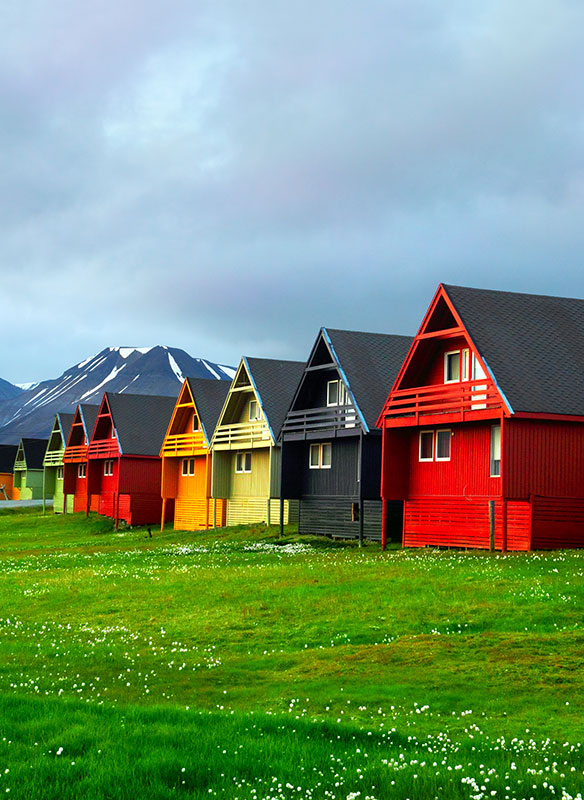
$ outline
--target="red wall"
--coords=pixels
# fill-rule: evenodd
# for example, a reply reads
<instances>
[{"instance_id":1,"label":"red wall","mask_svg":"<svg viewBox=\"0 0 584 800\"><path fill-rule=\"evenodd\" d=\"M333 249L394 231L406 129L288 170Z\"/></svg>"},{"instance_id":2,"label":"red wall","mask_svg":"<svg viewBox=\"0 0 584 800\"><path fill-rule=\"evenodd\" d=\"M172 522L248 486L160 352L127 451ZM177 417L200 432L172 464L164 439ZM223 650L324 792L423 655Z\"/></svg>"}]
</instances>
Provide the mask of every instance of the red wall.
<instances>
[{"instance_id":1,"label":"red wall","mask_svg":"<svg viewBox=\"0 0 584 800\"><path fill-rule=\"evenodd\" d=\"M512 419L504 421L504 434L502 464L505 497L525 499L534 494L555 497L584 497L584 424L576 423L544 422Z\"/></svg>"},{"instance_id":2,"label":"red wall","mask_svg":"<svg viewBox=\"0 0 584 800\"><path fill-rule=\"evenodd\" d=\"M119 491L122 493L132 493L136 492L145 493L154 493L159 499L161 496L161 476L162 458L144 458L129 456L121 458L120 479Z\"/></svg>"},{"instance_id":3,"label":"red wall","mask_svg":"<svg viewBox=\"0 0 584 800\"><path fill-rule=\"evenodd\" d=\"M417 385L429 385L444 384L444 354L447 352L468 348L468 343L464 337L457 337L459 338L441 341L439 349L435 353L432 362L420 377L420 383Z\"/></svg>"}]
</instances>

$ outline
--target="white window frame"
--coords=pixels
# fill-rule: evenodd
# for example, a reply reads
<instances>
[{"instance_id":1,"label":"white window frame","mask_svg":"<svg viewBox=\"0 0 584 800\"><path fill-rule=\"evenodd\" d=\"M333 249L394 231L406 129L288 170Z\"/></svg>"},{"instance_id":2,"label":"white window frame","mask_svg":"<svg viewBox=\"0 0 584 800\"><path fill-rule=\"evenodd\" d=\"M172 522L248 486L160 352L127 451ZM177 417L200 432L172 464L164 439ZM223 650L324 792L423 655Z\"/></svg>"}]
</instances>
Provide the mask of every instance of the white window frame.
<instances>
[{"instance_id":1,"label":"white window frame","mask_svg":"<svg viewBox=\"0 0 584 800\"><path fill-rule=\"evenodd\" d=\"M490 477L501 477L501 438L502 432L500 424L491 426L490 441L490 470L489 468ZM496 447L495 430L498 429L498 458L495 458L496 452ZM495 472L495 465L498 465L498 471Z\"/></svg>"},{"instance_id":2,"label":"white window frame","mask_svg":"<svg viewBox=\"0 0 584 800\"><path fill-rule=\"evenodd\" d=\"M418 447L419 462L430 462L434 460L435 435L435 431L432 429L419 430L419 449ZM432 436L431 457L422 457L422 436L425 434L429 434Z\"/></svg>"},{"instance_id":3,"label":"white window frame","mask_svg":"<svg viewBox=\"0 0 584 800\"><path fill-rule=\"evenodd\" d=\"M452 429L437 429L435 432L434 442L435 452L435 460L438 462L451 461L451 445ZM439 457L438 452L438 442L439 434L443 433L448 433L449 437L448 442L449 442L448 457Z\"/></svg>"},{"instance_id":4,"label":"white window frame","mask_svg":"<svg viewBox=\"0 0 584 800\"><path fill-rule=\"evenodd\" d=\"M335 407L339 405L339 380L337 379L335 380L327 381L327 407ZM333 385L336 387L336 399L333 401L330 400L330 392Z\"/></svg>"},{"instance_id":5,"label":"white window frame","mask_svg":"<svg viewBox=\"0 0 584 800\"><path fill-rule=\"evenodd\" d=\"M242 451L237 453L236 452L235 466L235 472L239 474L248 474L252 472L252 457L251 451ZM249 457L249 468L246 468L246 464L248 455Z\"/></svg>"},{"instance_id":6,"label":"white window frame","mask_svg":"<svg viewBox=\"0 0 584 800\"><path fill-rule=\"evenodd\" d=\"M87 464L85 463L80 463L78 464L77 477L80 478L86 478L87 470Z\"/></svg>"},{"instance_id":7,"label":"white window frame","mask_svg":"<svg viewBox=\"0 0 584 800\"><path fill-rule=\"evenodd\" d=\"M309 449L309 469L331 469L332 465L332 442L324 442L322 443L311 443ZM328 448L328 452L330 453L330 463L324 465L323 458L325 448ZM318 455L317 463L312 464L312 453L317 451Z\"/></svg>"},{"instance_id":8,"label":"white window frame","mask_svg":"<svg viewBox=\"0 0 584 800\"><path fill-rule=\"evenodd\" d=\"M469 380L470 369L471 359L471 353L469 348L463 348L461 351L461 369L460 373L462 382L465 382Z\"/></svg>"},{"instance_id":9,"label":"white window frame","mask_svg":"<svg viewBox=\"0 0 584 800\"><path fill-rule=\"evenodd\" d=\"M461 351L459 348L458 350L448 351L444 353L444 383L447 384L452 383L456 383L460 382L461 378L462 370L462 363L461 365L462 357ZM453 356L458 354L459 364L459 373L458 378L448 378L448 372L449 356Z\"/></svg>"},{"instance_id":10,"label":"white window frame","mask_svg":"<svg viewBox=\"0 0 584 800\"><path fill-rule=\"evenodd\" d=\"M200 421L197 414L195 413L193 414L192 425L192 431L195 432L199 432L201 429L200 425Z\"/></svg>"},{"instance_id":11,"label":"white window frame","mask_svg":"<svg viewBox=\"0 0 584 800\"><path fill-rule=\"evenodd\" d=\"M113 476L113 459L108 459L104 461L104 470L103 475L106 476Z\"/></svg>"},{"instance_id":12,"label":"white window frame","mask_svg":"<svg viewBox=\"0 0 584 800\"><path fill-rule=\"evenodd\" d=\"M63 466L59 466L57 467L56 478L58 480L63 480L64 478L64 468Z\"/></svg>"},{"instance_id":13,"label":"white window frame","mask_svg":"<svg viewBox=\"0 0 584 800\"><path fill-rule=\"evenodd\" d=\"M182 458L181 471L182 476L194 476L195 472L195 458Z\"/></svg>"},{"instance_id":14,"label":"white window frame","mask_svg":"<svg viewBox=\"0 0 584 800\"><path fill-rule=\"evenodd\" d=\"M248 413L248 421L256 421L260 419L259 403L256 399L252 399L249 404ZM252 416L252 407L255 411Z\"/></svg>"}]
</instances>

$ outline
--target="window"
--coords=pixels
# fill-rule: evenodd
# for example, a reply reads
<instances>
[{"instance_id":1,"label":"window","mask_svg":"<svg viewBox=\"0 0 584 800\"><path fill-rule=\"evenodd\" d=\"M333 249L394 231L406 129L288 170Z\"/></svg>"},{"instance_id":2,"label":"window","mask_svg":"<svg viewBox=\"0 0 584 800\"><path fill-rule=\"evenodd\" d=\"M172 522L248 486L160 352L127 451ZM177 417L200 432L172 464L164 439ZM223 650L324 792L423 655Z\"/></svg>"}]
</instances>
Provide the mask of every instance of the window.
<instances>
[{"instance_id":1,"label":"window","mask_svg":"<svg viewBox=\"0 0 584 800\"><path fill-rule=\"evenodd\" d=\"M450 460L451 432L450 428L436 431L436 461L445 461Z\"/></svg>"},{"instance_id":2,"label":"window","mask_svg":"<svg viewBox=\"0 0 584 800\"><path fill-rule=\"evenodd\" d=\"M187 458L182 460L182 476L193 476L195 473L195 459L191 458L189 459Z\"/></svg>"},{"instance_id":3,"label":"window","mask_svg":"<svg viewBox=\"0 0 584 800\"><path fill-rule=\"evenodd\" d=\"M251 473L251 452L241 452L236 454L236 465L235 469L236 473Z\"/></svg>"},{"instance_id":4,"label":"window","mask_svg":"<svg viewBox=\"0 0 584 800\"><path fill-rule=\"evenodd\" d=\"M458 349L457 351L452 351L445 353L444 360L444 382L447 383L460 381L461 369L461 353Z\"/></svg>"},{"instance_id":5,"label":"window","mask_svg":"<svg viewBox=\"0 0 584 800\"><path fill-rule=\"evenodd\" d=\"M430 430L419 431L419 461L449 461L451 456L451 439L452 433L451 429L441 429L436 431Z\"/></svg>"},{"instance_id":6,"label":"window","mask_svg":"<svg viewBox=\"0 0 584 800\"><path fill-rule=\"evenodd\" d=\"M433 461L434 439L434 431L420 431L419 438L419 461Z\"/></svg>"},{"instance_id":7,"label":"window","mask_svg":"<svg viewBox=\"0 0 584 800\"><path fill-rule=\"evenodd\" d=\"M82 463L78 465L78 469L77 474L79 478L85 478L86 476L86 471L87 465L88 464Z\"/></svg>"},{"instance_id":8,"label":"window","mask_svg":"<svg viewBox=\"0 0 584 800\"><path fill-rule=\"evenodd\" d=\"M199 420L197 414L193 414L192 427L192 432L196 432L200 430L200 425Z\"/></svg>"},{"instance_id":9,"label":"window","mask_svg":"<svg viewBox=\"0 0 584 800\"><path fill-rule=\"evenodd\" d=\"M63 480L64 470L63 466L59 466L61 467L57 467L57 469L56 476L57 480Z\"/></svg>"},{"instance_id":10,"label":"window","mask_svg":"<svg viewBox=\"0 0 584 800\"><path fill-rule=\"evenodd\" d=\"M259 419L259 403L255 400L251 400L249 406L249 421L254 421Z\"/></svg>"},{"instance_id":11,"label":"window","mask_svg":"<svg viewBox=\"0 0 584 800\"><path fill-rule=\"evenodd\" d=\"M341 380L327 381L327 406L331 406L344 405L348 400L344 384Z\"/></svg>"},{"instance_id":12,"label":"window","mask_svg":"<svg viewBox=\"0 0 584 800\"><path fill-rule=\"evenodd\" d=\"M109 459L104 461L104 476L113 476L113 460Z\"/></svg>"},{"instance_id":13,"label":"window","mask_svg":"<svg viewBox=\"0 0 584 800\"><path fill-rule=\"evenodd\" d=\"M332 447L331 442L327 443L311 444L309 452L309 469L330 469L332 464Z\"/></svg>"},{"instance_id":14,"label":"window","mask_svg":"<svg viewBox=\"0 0 584 800\"><path fill-rule=\"evenodd\" d=\"M491 427L490 454L490 477L500 477L501 459L501 425L496 425Z\"/></svg>"},{"instance_id":15,"label":"window","mask_svg":"<svg viewBox=\"0 0 584 800\"><path fill-rule=\"evenodd\" d=\"M111 437L113 439L115 439L116 438L116 434L115 427L112 426Z\"/></svg>"}]
</instances>

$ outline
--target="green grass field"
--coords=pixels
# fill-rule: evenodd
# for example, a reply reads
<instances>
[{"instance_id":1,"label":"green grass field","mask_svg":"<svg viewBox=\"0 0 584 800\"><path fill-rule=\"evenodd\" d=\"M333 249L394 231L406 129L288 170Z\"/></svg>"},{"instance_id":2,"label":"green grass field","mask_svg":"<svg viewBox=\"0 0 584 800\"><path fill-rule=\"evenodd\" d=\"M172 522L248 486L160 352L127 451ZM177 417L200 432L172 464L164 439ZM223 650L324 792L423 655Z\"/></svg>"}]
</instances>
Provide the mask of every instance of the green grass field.
<instances>
[{"instance_id":1,"label":"green grass field","mask_svg":"<svg viewBox=\"0 0 584 800\"><path fill-rule=\"evenodd\" d=\"M31 510L0 512L0 795L28 799L224 797L229 798L334 798L338 800L460 798L582 798L584 783L583 723L584 717L584 552L502 554L390 550L298 537L291 528L284 539L262 526L197 533L113 531L109 521L96 517L43 515Z\"/></svg>"}]
</instances>

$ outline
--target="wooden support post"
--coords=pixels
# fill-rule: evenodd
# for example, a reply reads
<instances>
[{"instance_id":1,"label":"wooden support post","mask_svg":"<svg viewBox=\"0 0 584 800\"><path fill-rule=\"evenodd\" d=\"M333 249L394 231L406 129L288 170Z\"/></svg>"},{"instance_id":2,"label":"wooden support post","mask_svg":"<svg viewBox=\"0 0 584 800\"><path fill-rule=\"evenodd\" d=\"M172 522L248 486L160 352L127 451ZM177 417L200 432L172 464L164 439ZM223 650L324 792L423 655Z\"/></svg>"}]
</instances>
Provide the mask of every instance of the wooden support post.
<instances>
[{"instance_id":1,"label":"wooden support post","mask_svg":"<svg viewBox=\"0 0 584 800\"><path fill-rule=\"evenodd\" d=\"M46 491L46 485L45 480L46 472L46 468L44 468L43 471L43 481L42 485L43 503L43 515L47 514L46 513L46 499L45 495Z\"/></svg>"},{"instance_id":2,"label":"wooden support post","mask_svg":"<svg viewBox=\"0 0 584 800\"><path fill-rule=\"evenodd\" d=\"M495 500L489 500L489 525L490 543L489 548L492 553L495 549Z\"/></svg>"},{"instance_id":3,"label":"wooden support post","mask_svg":"<svg viewBox=\"0 0 584 800\"><path fill-rule=\"evenodd\" d=\"M119 522L119 489L116 493L115 506L115 528L116 532L118 530Z\"/></svg>"},{"instance_id":4,"label":"wooden support post","mask_svg":"<svg viewBox=\"0 0 584 800\"><path fill-rule=\"evenodd\" d=\"M209 530L209 508L210 486L210 478L209 461L210 457L208 452L205 457L205 492L206 518L205 528Z\"/></svg>"},{"instance_id":5,"label":"wooden support post","mask_svg":"<svg viewBox=\"0 0 584 800\"><path fill-rule=\"evenodd\" d=\"M383 498L382 501L382 522L381 541L381 545L382 551L386 551L387 539L387 526L388 522L387 515L387 500Z\"/></svg>"},{"instance_id":6,"label":"wooden support post","mask_svg":"<svg viewBox=\"0 0 584 800\"><path fill-rule=\"evenodd\" d=\"M162 499L162 507L161 522L160 531L163 532L164 530L165 521L166 505L166 499L164 496Z\"/></svg>"},{"instance_id":7,"label":"wooden support post","mask_svg":"<svg viewBox=\"0 0 584 800\"><path fill-rule=\"evenodd\" d=\"M364 533L364 519L363 496L363 433L361 429L359 444L359 547L363 547Z\"/></svg>"},{"instance_id":8,"label":"wooden support post","mask_svg":"<svg viewBox=\"0 0 584 800\"><path fill-rule=\"evenodd\" d=\"M216 498L213 498L213 528L216 528L216 502L217 504Z\"/></svg>"},{"instance_id":9,"label":"wooden support post","mask_svg":"<svg viewBox=\"0 0 584 800\"><path fill-rule=\"evenodd\" d=\"M284 441L282 438L282 442L280 450L279 480L280 518L280 537L283 537L284 533L284 502L282 482L283 473L284 451Z\"/></svg>"},{"instance_id":10,"label":"wooden support post","mask_svg":"<svg viewBox=\"0 0 584 800\"><path fill-rule=\"evenodd\" d=\"M502 499L502 552L505 553L507 552L507 503L506 499Z\"/></svg>"}]
</instances>

